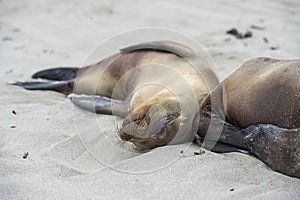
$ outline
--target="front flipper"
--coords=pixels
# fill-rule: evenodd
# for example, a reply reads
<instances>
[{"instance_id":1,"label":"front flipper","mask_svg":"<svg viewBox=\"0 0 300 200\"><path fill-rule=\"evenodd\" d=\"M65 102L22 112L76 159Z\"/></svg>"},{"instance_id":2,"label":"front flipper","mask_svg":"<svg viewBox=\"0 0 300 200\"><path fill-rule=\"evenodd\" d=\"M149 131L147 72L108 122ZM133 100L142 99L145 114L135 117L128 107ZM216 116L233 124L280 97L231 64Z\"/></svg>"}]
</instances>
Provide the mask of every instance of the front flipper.
<instances>
[{"instance_id":1,"label":"front flipper","mask_svg":"<svg viewBox=\"0 0 300 200\"><path fill-rule=\"evenodd\" d=\"M113 99L108 98L103 96L98 96L78 95L72 94L68 96L68 97L74 104L86 110L97 113L98 114L105 114L114 115L122 117L126 116L128 112L126 111L127 106L125 106L124 101Z\"/></svg>"},{"instance_id":2,"label":"front flipper","mask_svg":"<svg viewBox=\"0 0 300 200\"><path fill-rule=\"evenodd\" d=\"M226 153L237 152L241 153L248 154L249 152L245 150L238 147L232 145L226 144L219 142L216 143L213 141L211 142L215 143L213 147L211 150L212 152L221 153ZM205 145L206 145L205 143L204 147L205 149ZM208 142L208 141L209 140L205 141Z\"/></svg>"},{"instance_id":3,"label":"front flipper","mask_svg":"<svg viewBox=\"0 0 300 200\"><path fill-rule=\"evenodd\" d=\"M239 128L229 123L223 121L223 120L216 116L212 115L209 116L213 118L208 120L204 118L206 121L201 121L203 125L204 124L209 124L210 122L210 131L207 130L209 129L201 129L201 125L196 138L202 139L204 141L200 142L196 141L206 149L219 153L224 153L235 152L248 153L247 148L247 147L244 143L244 136Z\"/></svg>"},{"instance_id":4,"label":"front flipper","mask_svg":"<svg viewBox=\"0 0 300 200\"><path fill-rule=\"evenodd\" d=\"M263 124L253 125L243 129L226 122L224 122L223 129L220 136L207 135L206 139L220 142L220 143L232 145L249 151L253 155L259 159L267 164L270 168L283 174L291 176L300 178L300 128L294 129L286 129L282 128L269 124ZM222 152L226 152L225 148L221 146L215 146L212 151Z\"/></svg>"},{"instance_id":5,"label":"front flipper","mask_svg":"<svg viewBox=\"0 0 300 200\"><path fill-rule=\"evenodd\" d=\"M230 128L225 126L221 135L221 141L231 144L239 145L241 147L245 148L258 158L267 164L271 168L275 171L277 171L287 175L300 178L300 128L296 129L286 129L278 127L273 125L267 124L260 124L256 125L250 126L244 129L233 131L230 134Z\"/></svg>"},{"instance_id":6,"label":"front flipper","mask_svg":"<svg viewBox=\"0 0 300 200\"><path fill-rule=\"evenodd\" d=\"M242 130L243 134L245 134L246 143L250 152L263 161L274 170L290 176L296 177L300 178L300 128L296 129L286 129L278 127L273 125L267 124L261 124L255 125Z\"/></svg>"}]
</instances>

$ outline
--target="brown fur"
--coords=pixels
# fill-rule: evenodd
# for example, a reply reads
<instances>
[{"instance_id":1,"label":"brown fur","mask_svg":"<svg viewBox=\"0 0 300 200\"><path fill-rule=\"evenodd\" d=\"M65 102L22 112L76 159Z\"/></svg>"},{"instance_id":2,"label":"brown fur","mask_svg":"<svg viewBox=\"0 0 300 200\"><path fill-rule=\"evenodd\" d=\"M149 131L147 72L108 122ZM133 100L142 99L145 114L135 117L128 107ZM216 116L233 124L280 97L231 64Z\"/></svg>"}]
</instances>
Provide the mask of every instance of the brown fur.
<instances>
[{"instance_id":1,"label":"brown fur","mask_svg":"<svg viewBox=\"0 0 300 200\"><path fill-rule=\"evenodd\" d=\"M272 124L284 128L299 128L300 124L300 60L279 60L268 58L259 58L257 59L252 59L243 64L240 68L224 81L227 100L227 120L230 122L235 122L239 126L244 128L256 124Z\"/></svg>"},{"instance_id":2,"label":"brown fur","mask_svg":"<svg viewBox=\"0 0 300 200\"><path fill-rule=\"evenodd\" d=\"M213 72L207 66L207 62L199 60L197 55L189 49L171 42L150 42L126 48L119 53L87 67L80 69L75 79L61 79L56 82L20 82L14 83L27 89L36 89L53 90L68 94L72 92L76 94L98 95L97 101L84 97L80 102L80 97L71 99L77 105L100 114L112 114L126 117L119 132L121 140L132 142L139 150L145 150L169 144L187 142L197 128L199 137L205 137L210 124L217 125L221 123L225 123L221 136L215 139L221 142L249 150L254 155L266 163L273 169L292 176L300 177L300 160L299 151L300 139L299 135L300 123L300 60L279 60L268 58L257 58L247 61L235 72L220 84L207 96L209 89L206 84L216 85L217 80ZM201 62L206 80L192 65L187 58ZM58 69L50 69L37 73L53 78ZM98 102L98 108L81 102ZM198 108L200 104L200 126L195 125L199 121ZM220 116L225 116L226 122L222 121ZM227 98L223 105L223 98L224 94ZM113 99L121 99L122 103ZM196 100L195 108L192 100ZM213 130L212 134L216 134L217 130ZM214 129L217 126L210 126ZM74 75L73 71L69 75ZM60 76L64 78L70 76Z\"/></svg>"},{"instance_id":3,"label":"brown fur","mask_svg":"<svg viewBox=\"0 0 300 200\"><path fill-rule=\"evenodd\" d=\"M300 178L300 158L299 154L300 138L300 83L299 79L300 75L300 60L280 60L269 58L255 58L246 62L235 72L226 79L209 95L205 98L200 107L200 126L198 132L199 137L205 137L209 126L212 121L219 120L217 116L222 115L222 105L218 105L218 109L211 110L212 103L217 104L216 100L211 97L222 95L225 91L226 100L224 106L226 109L226 121L219 139L220 142L240 147L248 150L254 155L267 164L273 169L282 173ZM223 92L223 85L225 89Z\"/></svg>"},{"instance_id":4,"label":"brown fur","mask_svg":"<svg viewBox=\"0 0 300 200\"><path fill-rule=\"evenodd\" d=\"M161 50L143 49L138 45L132 48L128 48L120 53L106 59L94 65L81 69L75 80L73 93L77 94L98 95L119 99L123 99L123 107L129 107L129 113L124 114L120 114L120 107L115 108L115 112L126 118L119 132L121 139L134 143L137 148L143 150L165 145L169 143L177 133L179 125L182 121L180 115L173 119L174 113L180 113L181 109L176 94L168 89L173 88L177 89L183 88L179 95L180 96L186 95L185 88L178 78L173 75L169 75L160 68L155 68L156 64L166 66L176 75L186 82L195 94L196 101L201 102L203 98L208 94L208 89L202 76L182 55L191 58L194 54L191 50L180 46L162 42L158 45L167 51ZM154 123L160 124L160 120L164 121L169 120L167 125L162 128L160 133L154 136L152 132L158 125ZM151 112L159 113L159 111L150 110L158 104L165 113L155 114L150 119ZM146 82L152 82L160 81L170 88L155 84L143 85ZM109 113L105 108L96 113ZM195 115L196 110L192 110L191 116ZM127 53L126 50L133 50ZM171 117L174 123L170 121ZM211 80L215 80L212 76ZM139 116L147 116L142 118ZM182 103L187 104L187 102Z\"/></svg>"}]
</instances>

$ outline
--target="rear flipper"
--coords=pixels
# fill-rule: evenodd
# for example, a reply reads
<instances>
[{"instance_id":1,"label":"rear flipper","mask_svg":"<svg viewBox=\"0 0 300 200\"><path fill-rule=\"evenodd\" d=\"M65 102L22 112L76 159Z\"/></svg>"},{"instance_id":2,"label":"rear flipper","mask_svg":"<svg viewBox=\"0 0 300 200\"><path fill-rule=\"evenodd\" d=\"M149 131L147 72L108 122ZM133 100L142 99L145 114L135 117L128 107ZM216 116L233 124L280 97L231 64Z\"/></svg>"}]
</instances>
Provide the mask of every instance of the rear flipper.
<instances>
[{"instance_id":1,"label":"rear flipper","mask_svg":"<svg viewBox=\"0 0 300 200\"><path fill-rule=\"evenodd\" d=\"M86 110L97 113L98 114L107 114L114 115L122 117L124 117L128 115L127 107L124 102L124 101L113 99L108 98L103 96L98 96L78 95L72 94L68 96L73 103L78 106Z\"/></svg>"},{"instance_id":2,"label":"rear flipper","mask_svg":"<svg viewBox=\"0 0 300 200\"><path fill-rule=\"evenodd\" d=\"M51 90L67 94L71 93L73 89L73 81L51 81L47 82L17 82L10 85L16 85L28 90Z\"/></svg>"},{"instance_id":3,"label":"rear flipper","mask_svg":"<svg viewBox=\"0 0 300 200\"><path fill-rule=\"evenodd\" d=\"M59 81L70 80L75 78L79 69L80 68L74 67L60 67L56 68L53 68L39 71L34 74L33 74L32 78L36 79L39 78L51 80L55 80Z\"/></svg>"}]
</instances>

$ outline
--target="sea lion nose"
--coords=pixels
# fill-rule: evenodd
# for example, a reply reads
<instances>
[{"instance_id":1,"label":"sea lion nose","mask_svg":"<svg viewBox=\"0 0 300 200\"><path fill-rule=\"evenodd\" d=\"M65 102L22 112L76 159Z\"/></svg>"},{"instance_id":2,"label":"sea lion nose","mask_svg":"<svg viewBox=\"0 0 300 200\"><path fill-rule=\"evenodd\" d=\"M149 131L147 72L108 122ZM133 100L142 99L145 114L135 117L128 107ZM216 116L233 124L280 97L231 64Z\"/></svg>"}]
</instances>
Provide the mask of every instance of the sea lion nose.
<instances>
[{"instance_id":1,"label":"sea lion nose","mask_svg":"<svg viewBox=\"0 0 300 200\"><path fill-rule=\"evenodd\" d=\"M131 120L129 119L125 119L122 124L123 127L126 126L131 123Z\"/></svg>"},{"instance_id":2,"label":"sea lion nose","mask_svg":"<svg viewBox=\"0 0 300 200\"><path fill-rule=\"evenodd\" d=\"M127 141L131 139L132 137L132 136L126 133L122 130L121 130L120 134L120 138L125 141Z\"/></svg>"},{"instance_id":3,"label":"sea lion nose","mask_svg":"<svg viewBox=\"0 0 300 200\"><path fill-rule=\"evenodd\" d=\"M129 140L133 137L132 136L124 132L123 131L124 138L127 142Z\"/></svg>"}]
</instances>

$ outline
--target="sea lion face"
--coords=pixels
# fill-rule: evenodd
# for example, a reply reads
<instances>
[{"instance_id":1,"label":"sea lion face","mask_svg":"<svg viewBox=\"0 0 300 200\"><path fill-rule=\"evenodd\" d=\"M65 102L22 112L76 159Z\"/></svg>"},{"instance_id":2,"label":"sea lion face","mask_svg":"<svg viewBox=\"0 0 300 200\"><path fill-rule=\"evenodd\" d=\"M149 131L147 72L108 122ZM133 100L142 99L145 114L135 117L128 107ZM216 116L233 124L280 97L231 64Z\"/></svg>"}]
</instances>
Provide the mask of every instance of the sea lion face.
<instances>
[{"instance_id":1,"label":"sea lion face","mask_svg":"<svg viewBox=\"0 0 300 200\"><path fill-rule=\"evenodd\" d=\"M126 118L123 122L122 127L119 131L120 138L124 141L132 142L138 150L145 150L155 148L155 147L167 145L174 137L178 130L181 119L180 114L180 107L178 102L174 100L162 99L161 101L154 103L145 104L139 107L132 112Z\"/></svg>"}]
</instances>

